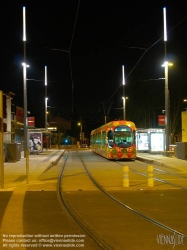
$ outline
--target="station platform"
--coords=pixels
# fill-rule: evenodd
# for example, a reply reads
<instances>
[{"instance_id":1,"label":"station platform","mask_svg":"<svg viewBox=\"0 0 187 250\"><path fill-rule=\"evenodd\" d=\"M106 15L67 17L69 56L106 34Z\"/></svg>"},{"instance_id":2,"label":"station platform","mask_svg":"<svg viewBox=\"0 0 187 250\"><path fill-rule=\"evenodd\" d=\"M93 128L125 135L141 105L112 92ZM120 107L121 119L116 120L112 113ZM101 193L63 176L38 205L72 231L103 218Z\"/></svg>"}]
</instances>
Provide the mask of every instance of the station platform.
<instances>
[{"instance_id":1,"label":"station platform","mask_svg":"<svg viewBox=\"0 0 187 250\"><path fill-rule=\"evenodd\" d=\"M156 165L169 167L174 168L176 168L181 171L185 173L187 173L187 160L178 159L177 157L173 156L172 157L161 155L163 154L159 154L141 153L137 153L137 158L138 160L145 161L151 164L155 164Z\"/></svg>"},{"instance_id":2,"label":"station platform","mask_svg":"<svg viewBox=\"0 0 187 250\"><path fill-rule=\"evenodd\" d=\"M28 163L26 163L26 158L24 158L24 152L21 152L21 158L19 161L13 162L4 162L4 181L3 186L1 182L2 178L1 178L0 179L0 190L4 190L6 189L11 190L20 185L31 183L36 183L38 180L39 176L53 166L55 166L58 162L62 156L64 152L64 150L54 150L56 149L51 150L49 149L37 154L30 154L28 159ZM0 177L2 176L1 175L2 171L1 170Z\"/></svg>"},{"instance_id":3,"label":"station platform","mask_svg":"<svg viewBox=\"0 0 187 250\"><path fill-rule=\"evenodd\" d=\"M35 183L39 181L39 177L48 169L56 165L64 153L65 150L49 149L51 150L46 150L38 154L33 154L29 155L29 162L28 167L29 171L26 173L26 160L24 157L22 151L22 156L20 160L16 162L4 162L4 176L3 185L1 182L2 178L0 178L0 191L7 190L12 190L17 186L29 183ZM179 159L175 157L170 157L164 156L160 154L138 153L137 156L137 160L144 161L150 164L154 164L162 166L166 166L180 170L182 172L187 174L187 160ZM28 177L27 175L28 172Z\"/></svg>"}]
</instances>

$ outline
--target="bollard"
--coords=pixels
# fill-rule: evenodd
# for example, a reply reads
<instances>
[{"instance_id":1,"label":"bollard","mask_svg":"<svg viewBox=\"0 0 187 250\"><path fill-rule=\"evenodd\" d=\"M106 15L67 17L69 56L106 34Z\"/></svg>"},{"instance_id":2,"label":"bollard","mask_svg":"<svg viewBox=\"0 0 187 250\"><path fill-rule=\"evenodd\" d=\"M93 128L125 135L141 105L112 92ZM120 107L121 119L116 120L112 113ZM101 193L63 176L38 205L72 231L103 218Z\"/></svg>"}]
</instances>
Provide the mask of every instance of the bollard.
<instances>
[{"instance_id":1,"label":"bollard","mask_svg":"<svg viewBox=\"0 0 187 250\"><path fill-rule=\"evenodd\" d=\"M129 167L128 166L124 166L123 169L123 187L129 187Z\"/></svg>"},{"instance_id":2,"label":"bollard","mask_svg":"<svg viewBox=\"0 0 187 250\"><path fill-rule=\"evenodd\" d=\"M153 166L149 165L148 168L148 185L149 187L153 187L154 185L153 172Z\"/></svg>"}]
</instances>

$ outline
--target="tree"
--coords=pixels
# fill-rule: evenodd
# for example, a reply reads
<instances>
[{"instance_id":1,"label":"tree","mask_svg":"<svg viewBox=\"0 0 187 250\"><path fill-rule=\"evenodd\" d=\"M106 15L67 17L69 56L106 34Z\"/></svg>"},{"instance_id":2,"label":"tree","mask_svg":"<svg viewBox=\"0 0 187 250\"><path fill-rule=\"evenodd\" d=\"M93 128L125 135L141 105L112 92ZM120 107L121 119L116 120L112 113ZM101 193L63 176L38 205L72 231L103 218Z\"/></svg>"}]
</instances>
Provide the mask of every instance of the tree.
<instances>
[{"instance_id":1,"label":"tree","mask_svg":"<svg viewBox=\"0 0 187 250\"><path fill-rule=\"evenodd\" d=\"M53 132L55 133L51 133L51 144L54 145L60 145L60 141L61 142L64 135L65 134L61 133Z\"/></svg>"}]
</instances>

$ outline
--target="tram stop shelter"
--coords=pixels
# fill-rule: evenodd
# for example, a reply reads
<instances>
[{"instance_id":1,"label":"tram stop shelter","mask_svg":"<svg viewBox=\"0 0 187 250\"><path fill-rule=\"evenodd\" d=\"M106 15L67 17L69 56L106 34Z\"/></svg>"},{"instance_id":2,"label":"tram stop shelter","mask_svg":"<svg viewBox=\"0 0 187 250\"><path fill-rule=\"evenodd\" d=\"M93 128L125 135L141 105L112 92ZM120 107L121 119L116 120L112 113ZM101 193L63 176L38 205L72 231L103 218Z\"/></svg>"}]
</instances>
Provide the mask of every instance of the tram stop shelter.
<instances>
[{"instance_id":1,"label":"tram stop shelter","mask_svg":"<svg viewBox=\"0 0 187 250\"><path fill-rule=\"evenodd\" d=\"M136 141L137 151L140 152L144 152L158 154L156 153L160 154L164 152L165 138L165 129L149 128L151 129L137 129L136 134Z\"/></svg>"}]
</instances>

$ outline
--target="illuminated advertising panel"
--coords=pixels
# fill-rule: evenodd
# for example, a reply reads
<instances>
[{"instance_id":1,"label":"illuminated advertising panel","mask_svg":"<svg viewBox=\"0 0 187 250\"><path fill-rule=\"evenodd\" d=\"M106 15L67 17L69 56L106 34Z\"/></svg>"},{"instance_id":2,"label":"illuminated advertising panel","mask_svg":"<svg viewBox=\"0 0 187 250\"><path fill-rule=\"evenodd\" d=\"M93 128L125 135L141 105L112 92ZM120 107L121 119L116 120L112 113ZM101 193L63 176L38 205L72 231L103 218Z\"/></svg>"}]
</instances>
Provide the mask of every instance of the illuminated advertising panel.
<instances>
[{"instance_id":1,"label":"illuminated advertising panel","mask_svg":"<svg viewBox=\"0 0 187 250\"><path fill-rule=\"evenodd\" d=\"M160 152L164 151L164 133L151 133L150 136L150 151L153 152Z\"/></svg>"},{"instance_id":2,"label":"illuminated advertising panel","mask_svg":"<svg viewBox=\"0 0 187 250\"><path fill-rule=\"evenodd\" d=\"M137 136L137 147L138 151L148 151L149 149L148 133L138 133Z\"/></svg>"},{"instance_id":3,"label":"illuminated advertising panel","mask_svg":"<svg viewBox=\"0 0 187 250\"><path fill-rule=\"evenodd\" d=\"M42 133L40 132L29 132L29 148L30 152L42 152L42 146L43 148L42 141Z\"/></svg>"}]
</instances>

